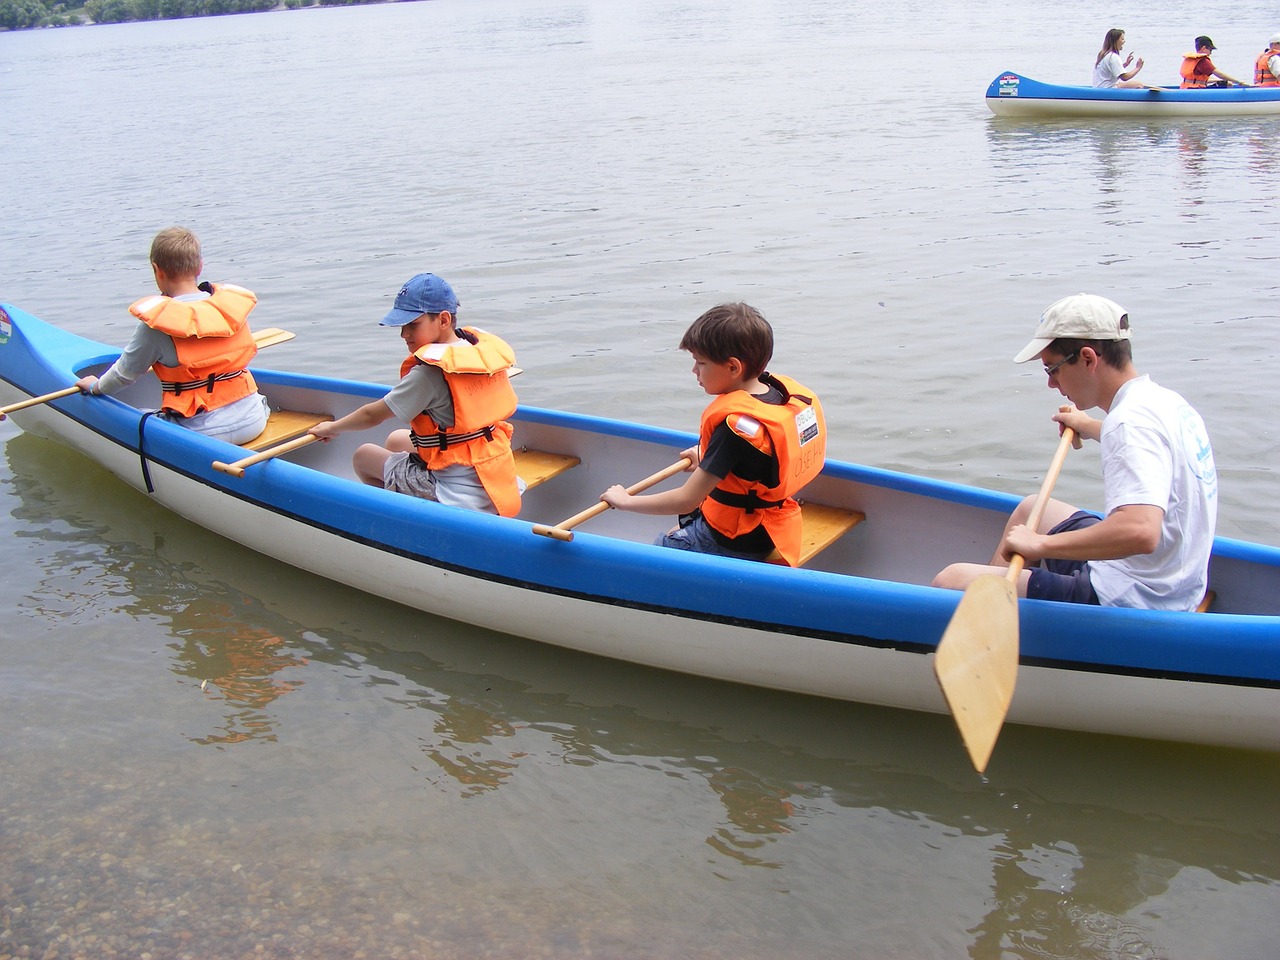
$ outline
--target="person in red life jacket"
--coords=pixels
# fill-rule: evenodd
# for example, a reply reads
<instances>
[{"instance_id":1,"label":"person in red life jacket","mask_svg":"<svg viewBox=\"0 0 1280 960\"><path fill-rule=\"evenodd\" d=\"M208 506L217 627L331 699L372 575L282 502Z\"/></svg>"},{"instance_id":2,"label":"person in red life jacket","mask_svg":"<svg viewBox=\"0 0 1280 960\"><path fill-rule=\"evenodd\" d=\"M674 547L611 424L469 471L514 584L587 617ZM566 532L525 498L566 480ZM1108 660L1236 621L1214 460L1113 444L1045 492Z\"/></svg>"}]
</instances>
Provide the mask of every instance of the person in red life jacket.
<instances>
[{"instance_id":1,"label":"person in red life jacket","mask_svg":"<svg viewBox=\"0 0 1280 960\"><path fill-rule=\"evenodd\" d=\"M1217 69L1210 58L1210 53L1216 48L1208 36L1195 37L1195 53L1186 53L1180 71L1182 77L1181 88L1185 89L1227 86L1233 84L1243 87L1247 85ZM1211 82L1212 77L1217 77L1222 82Z\"/></svg>"},{"instance_id":2,"label":"person in red life jacket","mask_svg":"<svg viewBox=\"0 0 1280 960\"><path fill-rule=\"evenodd\" d=\"M146 297L133 303L128 310L141 321L118 360L99 377L89 374L76 382L83 393L112 395L125 389L152 369L162 385L161 417L203 434L240 445L259 435L266 425L270 410L247 367L257 352L248 317L258 301L251 291L230 284L198 282L203 268L201 242L191 230L177 225L160 231L151 242L150 260L159 295Z\"/></svg>"},{"instance_id":3,"label":"person in red life jacket","mask_svg":"<svg viewBox=\"0 0 1280 960\"><path fill-rule=\"evenodd\" d=\"M1268 87L1280 86L1280 32L1270 37L1269 46L1257 58L1255 65L1254 85Z\"/></svg>"},{"instance_id":4,"label":"person in red life jacket","mask_svg":"<svg viewBox=\"0 0 1280 960\"><path fill-rule=\"evenodd\" d=\"M401 365L401 380L388 394L335 421L318 424L309 433L324 441L345 432L369 429L395 417L412 426L391 432L384 445L365 443L353 455L353 468L364 483L446 504L513 518L520 511L523 482L518 479L511 447L512 425L506 420L515 412L518 400L507 375L515 360L511 346L497 336L476 328L455 325L459 303L450 284L432 273L421 273L408 280L380 325L398 328L410 354Z\"/></svg>"},{"instance_id":5,"label":"person in red life jacket","mask_svg":"<svg viewBox=\"0 0 1280 960\"><path fill-rule=\"evenodd\" d=\"M689 327L678 346L693 355L693 372L704 391L715 397L702 414L699 444L681 453L691 461L690 476L680 488L649 495L629 495L621 485L610 486L600 498L617 509L652 515L679 515L679 524L654 542L659 545L698 552L763 561L776 549L787 565L798 566L801 540L801 513L794 495L821 472L824 465L827 431L821 405L812 391L791 379L765 372L773 351L773 330L758 310L744 303L718 305L702 315Z\"/></svg>"}]
</instances>

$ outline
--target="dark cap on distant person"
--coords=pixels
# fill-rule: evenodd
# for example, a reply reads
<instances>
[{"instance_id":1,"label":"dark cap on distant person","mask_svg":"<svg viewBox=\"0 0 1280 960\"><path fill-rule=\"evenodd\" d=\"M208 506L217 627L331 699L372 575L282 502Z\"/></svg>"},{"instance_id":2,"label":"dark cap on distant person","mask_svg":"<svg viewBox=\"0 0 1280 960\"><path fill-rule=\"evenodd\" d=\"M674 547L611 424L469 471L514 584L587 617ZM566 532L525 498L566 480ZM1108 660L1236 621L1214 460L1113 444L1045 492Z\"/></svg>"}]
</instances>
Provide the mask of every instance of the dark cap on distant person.
<instances>
[{"instance_id":1,"label":"dark cap on distant person","mask_svg":"<svg viewBox=\"0 0 1280 960\"><path fill-rule=\"evenodd\" d=\"M1195 48L1198 50L1203 47L1208 47L1211 51L1217 49L1209 37L1205 36L1200 36L1195 39Z\"/></svg>"},{"instance_id":2,"label":"dark cap on distant person","mask_svg":"<svg viewBox=\"0 0 1280 960\"><path fill-rule=\"evenodd\" d=\"M393 307L379 323L386 326L405 326L424 314L436 314L447 311L456 316L459 303L450 284L430 272L416 275L403 285L395 299Z\"/></svg>"}]
</instances>

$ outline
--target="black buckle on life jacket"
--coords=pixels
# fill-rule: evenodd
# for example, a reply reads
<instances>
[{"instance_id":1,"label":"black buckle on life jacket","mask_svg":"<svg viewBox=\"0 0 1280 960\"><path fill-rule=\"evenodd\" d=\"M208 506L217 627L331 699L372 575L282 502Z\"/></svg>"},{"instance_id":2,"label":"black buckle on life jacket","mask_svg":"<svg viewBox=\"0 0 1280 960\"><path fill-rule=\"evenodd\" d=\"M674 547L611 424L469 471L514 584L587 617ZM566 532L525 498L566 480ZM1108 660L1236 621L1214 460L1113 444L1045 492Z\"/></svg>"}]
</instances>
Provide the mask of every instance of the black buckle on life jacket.
<instances>
[{"instance_id":1,"label":"black buckle on life jacket","mask_svg":"<svg viewBox=\"0 0 1280 960\"><path fill-rule=\"evenodd\" d=\"M450 445L468 442L482 437L488 441L492 441L494 427L490 425L475 431L464 434L449 434L444 432L428 435L423 435L411 432L411 443L416 448L438 448L443 451L448 449Z\"/></svg>"},{"instance_id":2,"label":"black buckle on life jacket","mask_svg":"<svg viewBox=\"0 0 1280 960\"><path fill-rule=\"evenodd\" d=\"M207 393L213 393L215 382L231 380L243 375L245 371L241 370L229 373L214 374L202 379L189 381L161 381L162 391L179 395L188 390L198 389L204 386Z\"/></svg>"},{"instance_id":3,"label":"black buckle on life jacket","mask_svg":"<svg viewBox=\"0 0 1280 960\"><path fill-rule=\"evenodd\" d=\"M714 487L709 496L715 501L724 505L741 509L749 515L760 509L776 508L785 504L786 500L778 501L767 500L760 497L752 490L745 493L732 493Z\"/></svg>"}]
</instances>

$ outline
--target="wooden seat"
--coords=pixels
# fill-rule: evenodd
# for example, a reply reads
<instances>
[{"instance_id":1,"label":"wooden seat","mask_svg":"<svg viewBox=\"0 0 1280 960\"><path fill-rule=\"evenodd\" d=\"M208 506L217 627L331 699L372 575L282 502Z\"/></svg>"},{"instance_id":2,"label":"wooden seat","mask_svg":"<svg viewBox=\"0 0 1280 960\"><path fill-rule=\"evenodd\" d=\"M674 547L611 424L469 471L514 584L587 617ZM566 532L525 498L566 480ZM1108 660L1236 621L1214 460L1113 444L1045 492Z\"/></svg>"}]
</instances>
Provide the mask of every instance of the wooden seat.
<instances>
[{"instance_id":1,"label":"wooden seat","mask_svg":"<svg viewBox=\"0 0 1280 960\"><path fill-rule=\"evenodd\" d=\"M1216 599L1216 592L1209 588L1196 608L1195 612L1203 613L1208 611Z\"/></svg>"},{"instance_id":2,"label":"wooden seat","mask_svg":"<svg viewBox=\"0 0 1280 960\"><path fill-rule=\"evenodd\" d=\"M803 566L811 559L842 536L849 530L865 519L865 513L816 503L801 503L802 517L802 533L799 565ZM785 562L776 550L766 558L767 562L780 564Z\"/></svg>"},{"instance_id":3,"label":"wooden seat","mask_svg":"<svg viewBox=\"0 0 1280 960\"><path fill-rule=\"evenodd\" d=\"M578 465L581 461L577 457L534 450L523 447L513 449L517 475L524 480L528 488L532 488Z\"/></svg>"},{"instance_id":4,"label":"wooden seat","mask_svg":"<svg viewBox=\"0 0 1280 960\"><path fill-rule=\"evenodd\" d=\"M271 411L267 425L263 432L249 442L242 445L246 449L260 451L302 436L314 425L334 419L331 415L282 410Z\"/></svg>"}]
</instances>

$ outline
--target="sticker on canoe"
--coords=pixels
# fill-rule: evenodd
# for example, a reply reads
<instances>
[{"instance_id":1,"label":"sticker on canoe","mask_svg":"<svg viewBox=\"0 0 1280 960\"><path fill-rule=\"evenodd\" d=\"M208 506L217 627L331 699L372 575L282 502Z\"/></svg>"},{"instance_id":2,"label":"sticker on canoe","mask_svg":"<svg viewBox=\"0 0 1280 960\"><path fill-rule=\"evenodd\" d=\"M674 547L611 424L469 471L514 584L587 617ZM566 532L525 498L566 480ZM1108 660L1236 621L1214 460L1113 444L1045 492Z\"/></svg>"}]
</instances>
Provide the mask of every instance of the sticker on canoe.
<instances>
[{"instance_id":1,"label":"sticker on canoe","mask_svg":"<svg viewBox=\"0 0 1280 960\"><path fill-rule=\"evenodd\" d=\"M1017 97L1020 78L1016 75L1009 74L999 78L998 85L998 95L1001 97Z\"/></svg>"},{"instance_id":2,"label":"sticker on canoe","mask_svg":"<svg viewBox=\"0 0 1280 960\"><path fill-rule=\"evenodd\" d=\"M12 329L12 323L10 318L4 310L0 307L0 346L5 344L10 340Z\"/></svg>"}]
</instances>

